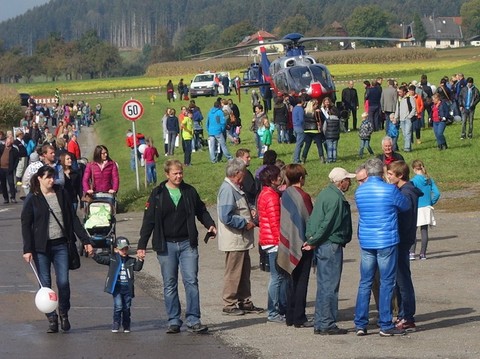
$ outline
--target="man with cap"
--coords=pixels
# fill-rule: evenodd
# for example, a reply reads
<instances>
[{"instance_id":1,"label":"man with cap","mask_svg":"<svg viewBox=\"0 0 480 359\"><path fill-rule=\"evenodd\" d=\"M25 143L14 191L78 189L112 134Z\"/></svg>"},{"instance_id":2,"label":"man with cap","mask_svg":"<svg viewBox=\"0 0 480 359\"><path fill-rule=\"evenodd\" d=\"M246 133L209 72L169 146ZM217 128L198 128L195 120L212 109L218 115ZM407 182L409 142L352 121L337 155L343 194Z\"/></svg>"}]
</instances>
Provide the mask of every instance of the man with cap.
<instances>
[{"instance_id":1,"label":"man with cap","mask_svg":"<svg viewBox=\"0 0 480 359\"><path fill-rule=\"evenodd\" d=\"M303 247L304 250L315 250L317 265L317 288L314 325L314 333L322 335L334 335L347 334L347 330L340 328L336 325L338 310L338 295L343 264L343 247L352 240L352 226L350 205L343 194L348 191L351 184L351 179L355 178L355 174L351 173L340 167L334 167L329 174L330 184L318 195L306 227L306 241Z\"/></svg>"}]
</instances>

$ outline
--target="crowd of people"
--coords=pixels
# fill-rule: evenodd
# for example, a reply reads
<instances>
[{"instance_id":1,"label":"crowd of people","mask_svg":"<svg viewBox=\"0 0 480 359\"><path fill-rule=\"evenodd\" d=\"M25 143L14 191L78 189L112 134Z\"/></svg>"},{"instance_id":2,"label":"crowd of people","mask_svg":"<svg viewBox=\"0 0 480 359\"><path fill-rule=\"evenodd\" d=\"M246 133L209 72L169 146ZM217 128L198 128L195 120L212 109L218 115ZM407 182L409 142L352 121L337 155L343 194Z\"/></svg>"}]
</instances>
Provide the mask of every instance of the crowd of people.
<instances>
[{"instance_id":1,"label":"crowd of people","mask_svg":"<svg viewBox=\"0 0 480 359\"><path fill-rule=\"evenodd\" d=\"M419 259L427 259L428 226L435 224L433 207L441 194L420 160L411 165L416 176L410 182L410 170L397 148L398 129L404 134L403 151L410 152L417 129L412 123L421 124L426 112L433 125L439 149L447 149L443 131L454 106L452 91L447 97L447 84L429 93L423 88L426 77L419 84L396 86L392 79L379 96L370 88L381 87L380 79L365 90L366 110L358 127L360 141L359 156L366 149L371 155L370 138L373 132L385 129L387 136L382 139L382 154L368 161L353 174L337 166L329 174L330 183L318 196L314 204L303 188L307 174L304 166L312 141L316 144L319 160L323 163L336 163L340 133L349 129L339 109L328 96L320 102L315 99L286 97L275 99L272 124L262 104L253 104L254 116L251 123L257 155L264 162L254 175L249 171L250 151L244 147L231 156L227 143L239 144L242 124L238 107L231 99L218 98L205 117L193 100L181 107L178 117L174 108L168 108L162 120L165 156L173 156L176 146L183 146L184 162L169 158L164 165L166 180L157 185L155 159L160 156L151 139L137 133L137 145L145 145L142 152L148 171L148 183L155 185L146 206L136 260L128 257L129 240L118 243L114 257L93 257L98 263L111 265L119 259L141 269L150 237L160 265L169 324L167 334L179 333L183 324L178 296L178 269L181 270L187 301L186 323L189 331L201 334L209 329L201 323L198 282L198 234L195 217L203 224L211 236L218 235L219 250L226 253L222 313L235 316L250 313L263 313L264 309L253 305L250 281L251 262L249 251L254 245L254 228L259 227L259 248L264 268L269 268L270 276L267 305L267 321L302 328L314 328L314 334L327 335L347 334L347 330L337 327L338 296L343 264L343 249L352 239L352 216L345 195L354 177L360 185L355 194L359 215L358 235L361 249L361 269L354 323L358 336L367 334L370 293L377 283L380 336L392 336L415 330L415 296L409 265L416 257L416 230L420 228L422 242ZM82 167L78 134L82 126L89 126L89 117L77 119L64 113L61 120L39 115L32 116L29 108L15 135L8 133L0 144L0 177L5 204L16 201L16 185L22 185L27 195L22 216L22 231L24 239L24 260L36 262L42 284L51 286L50 267L56 261L63 264L55 266L60 302L60 326L65 332L71 328L68 318L70 292L65 252L67 240L76 236L81 239L86 251L94 254L84 228L78 225L76 212L82 197L98 192L116 193L119 188L118 167L105 146L95 147L93 161ZM214 222L195 189L183 181L183 167L192 165L191 153L204 147L204 118L210 161L217 164L224 155L227 159L226 176L218 192L217 203L218 224ZM472 80L468 77L455 102L463 118L462 137L473 135L473 123L465 130L480 98ZM115 302L113 331L118 332L122 319L124 331L130 331L130 308L134 282L124 281L131 289L109 287ZM305 311L311 263L316 264L317 290L314 321L308 320ZM295 142L292 164L285 165L270 147L275 129L278 143ZM58 332L58 314L54 312L47 314L50 333ZM42 225L31 214L43 206L46 218ZM359 105L343 103L354 115L353 130L357 129L356 112ZM134 152L132 135L129 131L127 139L134 161L139 154ZM123 296L128 299L128 312L118 302ZM352 82L348 89L349 102L355 97ZM395 107L388 107L388 93L394 98ZM76 109L89 106L80 102ZM377 96L381 104L375 109ZM70 223L68 234L63 228ZM391 304L394 297L398 306Z\"/></svg>"},{"instance_id":2,"label":"crowd of people","mask_svg":"<svg viewBox=\"0 0 480 359\"><path fill-rule=\"evenodd\" d=\"M38 105L30 98L30 105L16 130L0 134L0 182L5 204L17 203L17 194L23 190L24 195L19 198L24 199L21 217L21 223L23 242L23 257L26 262L34 262L42 286L50 288L52 283L51 267L53 266L58 290L58 310L46 314L49 324L47 333L57 333L60 327L63 332L69 331L71 327L68 314L70 309L69 256L69 243L80 239L84 251L93 255L93 249L91 239L77 215L77 210L87 197L99 192L117 193L119 186L118 166L109 156L108 149L100 144L94 149L93 161L88 163L82 158L78 135L82 126L89 126L91 122L100 120L101 106L97 106L96 112L92 113L87 103L80 101L76 104L71 103L64 106L54 105L50 108L44 105Z\"/></svg>"},{"instance_id":3,"label":"crowd of people","mask_svg":"<svg viewBox=\"0 0 480 359\"><path fill-rule=\"evenodd\" d=\"M248 149L242 148L227 162L224 179L218 191L217 204L218 223L215 224L195 189L183 181L183 164L177 160L167 160L164 169L167 179L152 191L146 206L137 253L143 261L146 247L152 233L152 244L160 264L169 323L167 334L179 333L183 324L178 297L178 268L181 272L185 288L187 308L185 318L189 332L204 333L209 328L201 322L198 282L198 231L195 224L195 216L208 230L206 241L212 236L218 235L218 249L225 253L225 268L222 294L223 304L222 315L239 316L251 313L261 314L266 310L253 304L250 277L252 267L250 254L255 242L254 228L258 227L258 244L261 255L261 267L269 271L266 322L285 324L297 328L313 328L316 335L346 335L348 330L337 327L338 299L343 263L343 248L351 241L353 232L350 206L344 194L349 190L353 177L359 183L355 198L359 214L358 236L361 249L360 279L354 319L356 336L367 335L370 295L373 290L377 302L379 334L386 337L415 331L415 294L410 269L410 261L415 259L416 233L419 227L423 241L419 258L425 260L428 238L427 226L435 224L433 207L441 194L420 160L415 160L411 166L416 175L410 182L410 168L401 155L393 151L393 140L387 136L382 141L382 154L368 160L352 174L340 167L333 168L329 174L330 184L321 191L313 205L311 197L302 189L308 176L304 166L296 163L285 165L273 150L265 151L263 165L253 174L249 169L251 156ZM309 320L306 315L306 300L312 261L316 267L317 289L314 320ZM192 211L187 210L185 203L192 205Z\"/></svg>"}]
</instances>

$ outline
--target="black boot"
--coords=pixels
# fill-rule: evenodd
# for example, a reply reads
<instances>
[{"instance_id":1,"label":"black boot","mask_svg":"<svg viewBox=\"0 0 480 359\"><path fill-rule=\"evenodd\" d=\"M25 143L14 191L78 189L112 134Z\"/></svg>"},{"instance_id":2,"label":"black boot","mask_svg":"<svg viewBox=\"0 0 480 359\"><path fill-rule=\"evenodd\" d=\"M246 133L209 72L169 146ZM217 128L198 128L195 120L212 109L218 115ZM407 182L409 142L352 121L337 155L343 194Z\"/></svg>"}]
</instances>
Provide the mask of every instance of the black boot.
<instances>
[{"instance_id":1,"label":"black boot","mask_svg":"<svg viewBox=\"0 0 480 359\"><path fill-rule=\"evenodd\" d=\"M60 323L62 331L64 331L65 332L70 330L71 328L70 322L69 321L68 316L67 314L63 315L61 313L60 318Z\"/></svg>"},{"instance_id":2,"label":"black boot","mask_svg":"<svg viewBox=\"0 0 480 359\"><path fill-rule=\"evenodd\" d=\"M48 317L49 325L47 332L48 333L58 333L58 317L55 313L55 315Z\"/></svg>"}]
</instances>

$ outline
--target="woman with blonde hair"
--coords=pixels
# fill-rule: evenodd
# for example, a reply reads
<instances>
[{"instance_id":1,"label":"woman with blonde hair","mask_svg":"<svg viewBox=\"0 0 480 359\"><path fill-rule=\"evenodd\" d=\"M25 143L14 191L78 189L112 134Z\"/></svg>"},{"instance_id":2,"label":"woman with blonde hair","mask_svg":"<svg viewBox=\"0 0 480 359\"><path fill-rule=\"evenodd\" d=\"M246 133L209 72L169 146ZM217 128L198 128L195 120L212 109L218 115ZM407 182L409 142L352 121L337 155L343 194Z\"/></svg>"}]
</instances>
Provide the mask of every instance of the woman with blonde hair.
<instances>
[{"instance_id":1,"label":"woman with blonde hair","mask_svg":"<svg viewBox=\"0 0 480 359\"><path fill-rule=\"evenodd\" d=\"M308 154L312 141L316 144L319 157L322 163L325 163L325 159L322 145L323 147L324 138L322 130L322 124L318 100L312 98L307 104L305 108L304 125L304 132L305 136L304 145L302 156L302 162L305 163L307 158Z\"/></svg>"},{"instance_id":2,"label":"woman with blonde hair","mask_svg":"<svg viewBox=\"0 0 480 359\"><path fill-rule=\"evenodd\" d=\"M412 168L415 174L411 181L413 185L422 191L423 195L418 198L418 206L417 225L420 229L421 237L421 249L419 258L424 260L427 259L426 254L428 239L428 226L435 226L436 222L434 216L434 210L433 206L437 203L440 197L440 192L435 182L428 174L424 164L421 160L414 160L412 164ZM410 249L410 260L415 260L416 240Z\"/></svg>"}]
</instances>

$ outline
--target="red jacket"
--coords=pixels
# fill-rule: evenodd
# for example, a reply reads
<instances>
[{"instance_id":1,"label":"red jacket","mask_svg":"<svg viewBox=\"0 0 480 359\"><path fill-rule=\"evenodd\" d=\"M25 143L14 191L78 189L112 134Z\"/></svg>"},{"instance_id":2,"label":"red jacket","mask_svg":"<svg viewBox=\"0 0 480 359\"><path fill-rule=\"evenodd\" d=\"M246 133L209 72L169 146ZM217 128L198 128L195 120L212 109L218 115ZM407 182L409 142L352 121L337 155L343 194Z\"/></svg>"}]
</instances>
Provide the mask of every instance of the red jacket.
<instances>
[{"instance_id":1,"label":"red jacket","mask_svg":"<svg viewBox=\"0 0 480 359\"><path fill-rule=\"evenodd\" d=\"M264 187L259 195L257 203L257 208L259 220L259 246L266 246L270 245L275 246L279 245L280 233L280 210L281 206L280 199L280 194L271 187Z\"/></svg>"},{"instance_id":2,"label":"red jacket","mask_svg":"<svg viewBox=\"0 0 480 359\"><path fill-rule=\"evenodd\" d=\"M67 151L74 155L76 160L81 158L81 153L79 144L76 141L70 140L67 145Z\"/></svg>"},{"instance_id":3,"label":"red jacket","mask_svg":"<svg viewBox=\"0 0 480 359\"><path fill-rule=\"evenodd\" d=\"M91 181L93 175L93 192L107 192L111 189L118 193L119 185L119 177L117 164L113 161L109 160L105 165L102 170L99 164L95 162L91 162L87 164L83 178L82 185L84 192L87 192L91 187Z\"/></svg>"}]
</instances>

